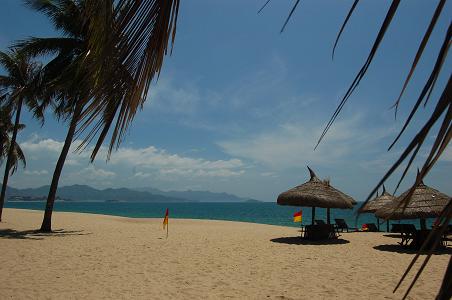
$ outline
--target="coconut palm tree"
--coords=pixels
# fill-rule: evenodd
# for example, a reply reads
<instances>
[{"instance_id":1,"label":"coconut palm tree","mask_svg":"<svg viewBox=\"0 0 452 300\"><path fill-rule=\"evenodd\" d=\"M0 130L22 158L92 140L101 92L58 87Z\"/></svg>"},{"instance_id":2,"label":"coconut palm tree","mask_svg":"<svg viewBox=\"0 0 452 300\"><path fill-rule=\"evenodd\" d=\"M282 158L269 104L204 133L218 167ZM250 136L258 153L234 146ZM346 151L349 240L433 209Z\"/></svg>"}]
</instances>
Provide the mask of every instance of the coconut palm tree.
<instances>
[{"instance_id":1,"label":"coconut palm tree","mask_svg":"<svg viewBox=\"0 0 452 300\"><path fill-rule=\"evenodd\" d=\"M0 110L0 164L3 164L4 160L8 158L8 156L11 146L11 140L10 136L13 132L15 127L12 121L12 115L10 107L1 107ZM10 161L10 171L12 175L17 169L20 161L22 162L24 169L26 166L26 160L23 152L18 143L17 142L13 144L13 149ZM25 124L19 124L17 127L19 131L25 128ZM0 207L0 215L1 213L2 207Z\"/></svg>"},{"instance_id":2,"label":"coconut palm tree","mask_svg":"<svg viewBox=\"0 0 452 300\"><path fill-rule=\"evenodd\" d=\"M62 34L62 36L47 38L31 38L27 40L18 42L15 46L23 53L34 56L50 54L54 56L44 68L45 95L47 99L52 99L55 114L57 118L69 121L69 125L64 144L56 164L48 194L45 212L41 228L42 232L50 232L53 208L59 181L69 149L72 143L83 108L89 99L90 87L89 89L91 79L82 66L85 61L83 57L88 47L86 36L87 28L83 18L84 10L84 1L64 0L47 1L43 0L31 0L27 3L33 8L45 14Z\"/></svg>"},{"instance_id":3,"label":"coconut palm tree","mask_svg":"<svg viewBox=\"0 0 452 300\"><path fill-rule=\"evenodd\" d=\"M48 71L46 77L48 95L52 94L60 115L71 120L62 151L56 165L49 192L41 231L51 232L51 219L58 183L65 160L79 123L82 123L77 132L89 131L79 149L83 148L98 135L97 141L90 160L93 161L112 124L116 120L110 143L109 155L115 144L119 145L123 135L138 109L145 101L150 82L155 74L160 70L170 34L176 30L170 24L175 24L175 17L179 1L151 1L144 11L136 1L120 1L106 0L102 1L80 0L27 0L28 5L45 14L63 35L55 38L33 38L17 43L22 52L33 55L53 54L57 56L45 67ZM148 26L148 22L155 23L142 33L140 16L143 12L148 14L143 25Z\"/></svg>"},{"instance_id":4,"label":"coconut palm tree","mask_svg":"<svg viewBox=\"0 0 452 300\"><path fill-rule=\"evenodd\" d=\"M16 140L19 129L21 129L20 119L22 108L24 104L34 111L35 116L42 118L42 111L39 110L40 106L37 100L36 93L41 77L41 65L30 60L28 56L15 50L8 52L0 52L0 64L6 71L7 75L0 75L0 97L3 107L11 112L15 112L15 120L8 149L3 182L0 197L0 221L5 198L6 189L10 172L15 170L14 165L17 164L17 155Z\"/></svg>"}]
</instances>

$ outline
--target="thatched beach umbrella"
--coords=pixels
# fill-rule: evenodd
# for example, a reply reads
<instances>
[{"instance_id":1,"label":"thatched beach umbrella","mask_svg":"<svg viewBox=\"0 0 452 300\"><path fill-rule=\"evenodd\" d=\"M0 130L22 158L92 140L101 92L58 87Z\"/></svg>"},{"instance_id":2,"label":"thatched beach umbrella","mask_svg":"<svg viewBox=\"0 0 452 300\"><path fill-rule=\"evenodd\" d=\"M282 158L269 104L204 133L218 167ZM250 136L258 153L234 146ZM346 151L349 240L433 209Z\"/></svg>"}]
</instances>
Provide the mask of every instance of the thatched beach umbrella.
<instances>
[{"instance_id":1,"label":"thatched beach umbrella","mask_svg":"<svg viewBox=\"0 0 452 300\"><path fill-rule=\"evenodd\" d=\"M384 206L376 211L375 215L381 218L397 220L404 219L420 219L421 229L426 229L426 223L425 219L428 218L438 217L443 209L451 200L449 196L438 191L426 185L422 181L415 189L407 206L405 208L401 202L409 192L409 190L397 197L395 201ZM400 207L396 207L400 204Z\"/></svg>"},{"instance_id":2,"label":"thatched beach umbrella","mask_svg":"<svg viewBox=\"0 0 452 300\"><path fill-rule=\"evenodd\" d=\"M392 195L387 192L384 185L383 186L383 192L379 197L377 192L377 197L367 202L359 211L361 213L374 213L379 209L383 207L396 201L396 197ZM377 218L377 222L378 230L380 230L380 225L378 216L376 216ZM387 220L387 230L389 233L389 220Z\"/></svg>"},{"instance_id":3,"label":"thatched beach umbrella","mask_svg":"<svg viewBox=\"0 0 452 300\"><path fill-rule=\"evenodd\" d=\"M307 182L280 194L277 199L277 204L282 205L300 206L307 207L312 207L312 224L314 224L315 214L315 207L327 208L327 223L330 224L330 209L333 208L349 209L353 208L353 202L355 202L351 197L334 188L327 181L321 181L309 167L308 168L310 175L310 180Z\"/></svg>"}]
</instances>

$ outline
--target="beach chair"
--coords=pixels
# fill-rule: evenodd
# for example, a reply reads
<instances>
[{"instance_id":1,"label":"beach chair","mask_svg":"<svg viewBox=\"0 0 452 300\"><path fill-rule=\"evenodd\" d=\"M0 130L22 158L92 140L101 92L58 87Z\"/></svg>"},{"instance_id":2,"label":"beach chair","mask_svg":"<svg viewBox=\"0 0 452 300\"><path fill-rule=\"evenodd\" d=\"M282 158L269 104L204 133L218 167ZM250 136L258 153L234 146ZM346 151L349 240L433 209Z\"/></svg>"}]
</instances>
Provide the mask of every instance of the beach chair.
<instances>
[{"instance_id":1,"label":"beach chair","mask_svg":"<svg viewBox=\"0 0 452 300\"><path fill-rule=\"evenodd\" d=\"M335 227L338 233L339 231L343 233L345 229L348 233L350 229L351 230L356 231L357 229L358 228L351 227L350 228L344 219L335 219Z\"/></svg>"},{"instance_id":2,"label":"beach chair","mask_svg":"<svg viewBox=\"0 0 452 300\"><path fill-rule=\"evenodd\" d=\"M325 225L326 223L322 220L315 220L315 224L320 225Z\"/></svg>"},{"instance_id":3,"label":"beach chair","mask_svg":"<svg viewBox=\"0 0 452 300\"><path fill-rule=\"evenodd\" d=\"M391 231L389 232L396 233L401 233L402 231L402 225L405 225L403 224L392 224Z\"/></svg>"},{"instance_id":4,"label":"beach chair","mask_svg":"<svg viewBox=\"0 0 452 300\"><path fill-rule=\"evenodd\" d=\"M338 237L338 235L333 224L322 224L320 225L306 225L304 234L304 238L308 240L319 240L334 239Z\"/></svg>"},{"instance_id":5,"label":"beach chair","mask_svg":"<svg viewBox=\"0 0 452 300\"><path fill-rule=\"evenodd\" d=\"M401 234L401 242L399 242L400 245L405 246L409 246L412 244L416 244L418 239L417 236L418 236L416 227L412 224L393 224L396 225L400 225L396 228Z\"/></svg>"},{"instance_id":6,"label":"beach chair","mask_svg":"<svg viewBox=\"0 0 452 300\"><path fill-rule=\"evenodd\" d=\"M448 242L452 242L452 225L448 225L448 228L444 234L443 239L442 237L442 242L443 246L448 246Z\"/></svg>"}]
</instances>

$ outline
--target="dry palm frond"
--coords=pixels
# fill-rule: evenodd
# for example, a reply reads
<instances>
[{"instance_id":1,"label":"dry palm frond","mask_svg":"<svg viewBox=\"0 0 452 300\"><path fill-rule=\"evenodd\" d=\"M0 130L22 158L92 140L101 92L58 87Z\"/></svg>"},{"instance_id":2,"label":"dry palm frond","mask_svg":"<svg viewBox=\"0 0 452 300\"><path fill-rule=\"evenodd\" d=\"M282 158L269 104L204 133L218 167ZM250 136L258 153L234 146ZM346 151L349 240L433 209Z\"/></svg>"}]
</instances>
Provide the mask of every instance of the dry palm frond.
<instances>
[{"instance_id":1,"label":"dry palm frond","mask_svg":"<svg viewBox=\"0 0 452 300\"><path fill-rule=\"evenodd\" d=\"M296 1L291 10L287 18L286 19L286 20L280 31L280 33L282 33L287 25L294 12L298 5L300 1L301 0L296 0Z\"/></svg>"},{"instance_id":2,"label":"dry palm frond","mask_svg":"<svg viewBox=\"0 0 452 300\"><path fill-rule=\"evenodd\" d=\"M91 159L94 159L111 126L115 122L109 146L109 155L115 145L119 145L136 113L142 106L147 97L151 81L159 74L163 63L163 58L167 54L169 41L173 44L175 38L179 0L147 0L135 1L129 0L107 1L86 0L86 9L89 20L89 50L86 54L86 58L89 62L89 67L96 83L93 92L93 100L83 113L83 130L87 129L89 125L95 123L80 147L84 147L97 136L97 141Z\"/></svg>"},{"instance_id":3,"label":"dry palm frond","mask_svg":"<svg viewBox=\"0 0 452 300\"><path fill-rule=\"evenodd\" d=\"M357 5L360 0L355 0L346 17L343 23L337 36L333 47L332 54L332 58L334 58L335 50L341 36L343 31L355 9Z\"/></svg>"},{"instance_id":4,"label":"dry palm frond","mask_svg":"<svg viewBox=\"0 0 452 300\"><path fill-rule=\"evenodd\" d=\"M435 136L435 140L426 159L415 181L412 186L399 203L398 208L406 208L416 188L428 173L449 144L452 137L452 90L451 75L441 95L437 100L436 106L429 118L407 146L404 151L372 191L361 207L362 209L383 184L404 161L409 160L398 183L397 188L405 177L415 158L429 135ZM320 136L315 148L318 146L338 116L344 106L365 75L392 20L400 4L400 0L392 0L391 4L370 52L364 64L358 73ZM430 75L401 130L388 150L390 150L399 139L412 120L422 102L426 106L440 74L452 40L452 24L450 24L438 53L437 58ZM398 106L419 61L422 57L425 48L443 10L446 0L440 0L425 32L400 93L394 105L396 115ZM452 259L451 259L440 290L436 299L447 299L451 296L452 280ZM450 204L441 214L443 222L432 231L431 237L440 238L452 216L452 209ZM359 1L355 0L346 17L341 27L333 47L333 55L340 37ZM406 297L422 271L431 255L433 248L429 253L404 297ZM439 128L436 134L431 132L432 128L439 123ZM408 273L418 256L416 256L407 271ZM427 240L421 249L427 245ZM405 274L401 281L405 278Z\"/></svg>"},{"instance_id":5,"label":"dry palm frond","mask_svg":"<svg viewBox=\"0 0 452 300\"><path fill-rule=\"evenodd\" d=\"M259 9L257 13L259 14L268 4L271 0L267 0L263 6Z\"/></svg>"},{"instance_id":6,"label":"dry palm frond","mask_svg":"<svg viewBox=\"0 0 452 300\"><path fill-rule=\"evenodd\" d=\"M400 3L400 0L393 0L389 8L382 25L381 26L378 34L375 40L371 50L364 64L354 79L352 83L343 97L330 120L329 120L318 141L315 147L316 149L320 143L336 119L344 106L365 75L374 57L385 34L387 29L388 29ZM356 8L353 6L349 14Z\"/></svg>"},{"instance_id":7,"label":"dry palm frond","mask_svg":"<svg viewBox=\"0 0 452 300\"><path fill-rule=\"evenodd\" d=\"M426 249L428 244L438 245L440 241L444 234L448 230L448 225L452 218L452 201L449 201L449 203L444 209L438 219L439 225L435 229L431 231L423 245L421 247L419 251L410 263L396 287L395 286L394 292L399 288L401 284L405 279L420 256ZM436 299L440 300L445 299L450 299L451 294L452 280L451 268L452 262L452 258L450 259L448 268L444 276L441 288L437 295ZM431 257L435 248L433 245L428 251L423 263L417 272L409 287L405 293L403 299L406 299L409 293L413 287L427 264ZM429 242L433 239L433 243Z\"/></svg>"}]
</instances>

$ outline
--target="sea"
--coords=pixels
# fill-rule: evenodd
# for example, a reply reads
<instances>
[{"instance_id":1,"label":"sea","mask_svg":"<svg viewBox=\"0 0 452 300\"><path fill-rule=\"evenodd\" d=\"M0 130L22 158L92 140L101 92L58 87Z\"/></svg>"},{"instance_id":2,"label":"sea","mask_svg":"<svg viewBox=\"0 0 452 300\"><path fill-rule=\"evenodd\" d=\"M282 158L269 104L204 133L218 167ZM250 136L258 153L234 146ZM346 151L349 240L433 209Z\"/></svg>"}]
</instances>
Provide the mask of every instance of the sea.
<instances>
[{"instance_id":1,"label":"sea","mask_svg":"<svg viewBox=\"0 0 452 300\"><path fill-rule=\"evenodd\" d=\"M302 210L303 219L302 224L311 224L311 207L303 208L287 206L281 206L271 202L219 203L199 202L165 203L123 202L102 202L80 201L55 201L54 211L86 213L119 216L134 218L163 218L167 207L169 211L169 218L224 220L296 227L300 227L300 223L294 223L292 217L294 213ZM356 214L360 204L359 202L353 210L349 209L331 209L331 223L336 218L345 219L349 227L361 228L364 223L373 223L377 224L377 220L373 214ZM39 201L11 201L5 203L5 207L22 209L41 210L45 210L45 202ZM321 219L326 221L326 209L320 208L316 208L315 219ZM399 223L412 224L419 228L419 220L402 220L401 222L397 221L391 221L391 224ZM380 230L386 230L386 223L381 220ZM430 227L434 220L428 219L426 224Z\"/></svg>"}]
</instances>

